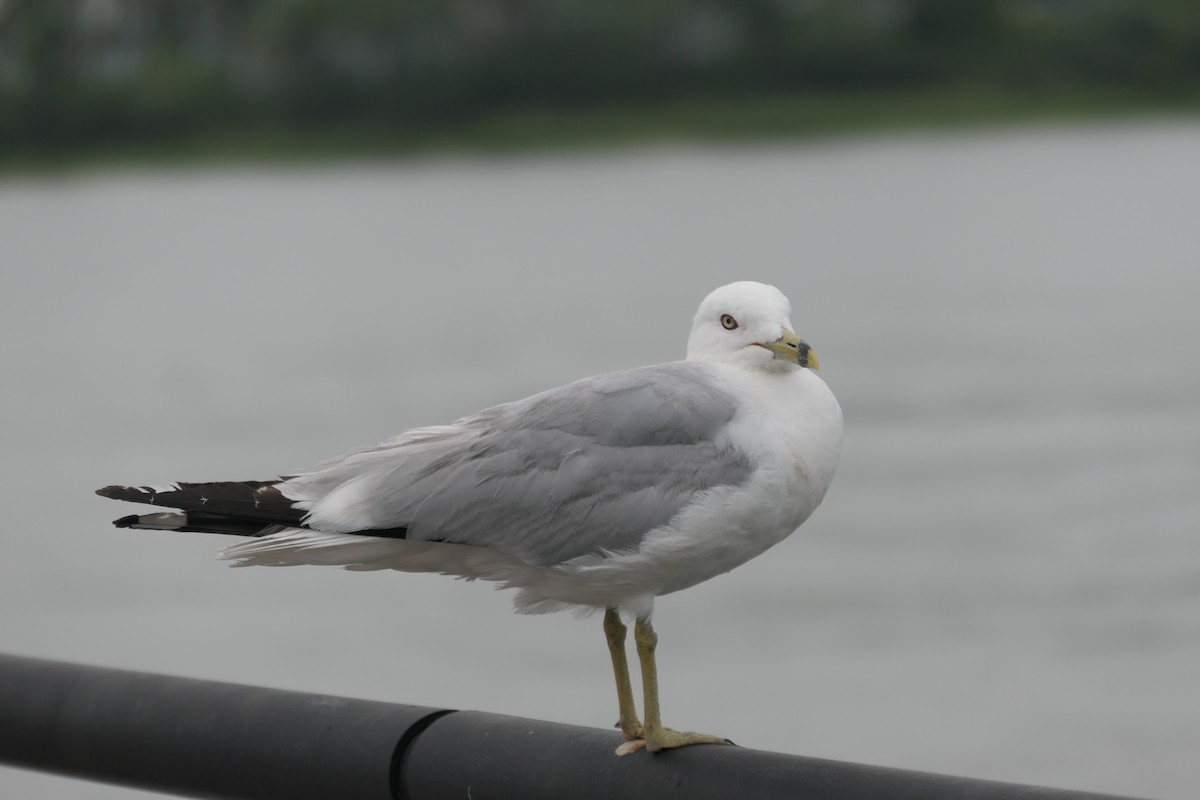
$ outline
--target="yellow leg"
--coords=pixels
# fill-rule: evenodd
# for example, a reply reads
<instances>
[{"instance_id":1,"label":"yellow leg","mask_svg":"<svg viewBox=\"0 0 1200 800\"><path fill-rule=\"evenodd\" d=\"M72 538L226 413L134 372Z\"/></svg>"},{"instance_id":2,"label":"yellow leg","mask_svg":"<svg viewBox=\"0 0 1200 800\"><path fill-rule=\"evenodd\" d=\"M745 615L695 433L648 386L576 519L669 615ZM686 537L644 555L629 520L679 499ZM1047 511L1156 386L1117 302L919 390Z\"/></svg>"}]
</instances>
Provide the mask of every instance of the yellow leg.
<instances>
[{"instance_id":1,"label":"yellow leg","mask_svg":"<svg viewBox=\"0 0 1200 800\"><path fill-rule=\"evenodd\" d=\"M604 629L611 657L616 684L620 715L618 725L627 740L638 740L642 738L643 728L636 711L625 648L625 643L627 628L622 622L616 609L608 608L604 618Z\"/></svg>"},{"instance_id":2,"label":"yellow leg","mask_svg":"<svg viewBox=\"0 0 1200 800\"><path fill-rule=\"evenodd\" d=\"M618 754L623 755L633 752L643 746L650 752L696 744L727 744L723 738L707 734L675 731L662 725L659 702L657 672L655 653L657 642L657 636L650 622L639 619L635 622L635 638L642 674L645 714L642 740L630 741L618 748Z\"/></svg>"}]
</instances>

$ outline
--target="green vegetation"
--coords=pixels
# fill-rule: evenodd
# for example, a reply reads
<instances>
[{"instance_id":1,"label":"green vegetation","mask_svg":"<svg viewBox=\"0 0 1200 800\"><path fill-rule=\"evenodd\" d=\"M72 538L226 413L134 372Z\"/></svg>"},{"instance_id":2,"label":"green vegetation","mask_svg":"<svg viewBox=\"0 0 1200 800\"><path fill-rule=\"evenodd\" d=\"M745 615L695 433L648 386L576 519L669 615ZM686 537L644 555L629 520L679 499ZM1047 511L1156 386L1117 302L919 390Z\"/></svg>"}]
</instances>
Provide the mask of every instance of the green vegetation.
<instances>
[{"instance_id":1,"label":"green vegetation","mask_svg":"<svg viewBox=\"0 0 1200 800\"><path fill-rule=\"evenodd\" d=\"M700 3L566 0L0 0L0 163L8 167L119 159L264 157L411 152L442 148L517 148L663 137L716 139L785 136L885 127L1200 109L1200 5L1191 0L715 0Z\"/></svg>"},{"instance_id":2,"label":"green vegetation","mask_svg":"<svg viewBox=\"0 0 1200 800\"><path fill-rule=\"evenodd\" d=\"M1151 113L1200 113L1200 94L1068 90L1035 94L954 90L904 94L793 94L735 98L685 98L652 105L608 105L576 109L547 108L509 109L452 124L399 127L367 122L305 127L263 127L230 131L211 130L152 141L107 141L87 148L19 150L0 155L0 170L39 171L94 165L197 164L239 162L289 162L322 159L338 160L452 152L520 152L561 148L609 147L651 141L722 142L765 141L839 134L1046 121L1105 119Z\"/></svg>"}]
</instances>

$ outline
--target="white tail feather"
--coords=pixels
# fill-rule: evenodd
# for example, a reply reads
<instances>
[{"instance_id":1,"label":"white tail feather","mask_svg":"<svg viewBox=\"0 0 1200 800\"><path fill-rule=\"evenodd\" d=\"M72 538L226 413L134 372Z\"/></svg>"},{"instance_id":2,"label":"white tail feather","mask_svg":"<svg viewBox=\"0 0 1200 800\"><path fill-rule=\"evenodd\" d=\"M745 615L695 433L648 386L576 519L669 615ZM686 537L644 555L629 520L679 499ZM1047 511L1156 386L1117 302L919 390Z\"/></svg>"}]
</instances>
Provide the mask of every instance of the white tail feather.
<instances>
[{"instance_id":1,"label":"white tail feather","mask_svg":"<svg viewBox=\"0 0 1200 800\"><path fill-rule=\"evenodd\" d=\"M632 609L647 617L652 607L652 596L630 591L628 586L603 576L607 559L600 559L597 574L591 574L596 568L587 564L546 566L530 565L513 556L479 546L367 536L294 528L288 528L261 538L245 541L225 549L217 557L237 562L234 566L290 566L303 565L340 566L353 571L391 570L418 573L437 573L466 579L496 582L499 589L521 589L513 600L518 613L537 614L570 609L584 616L604 607L620 607ZM612 559L622 560L620 556L611 553Z\"/></svg>"}]
</instances>

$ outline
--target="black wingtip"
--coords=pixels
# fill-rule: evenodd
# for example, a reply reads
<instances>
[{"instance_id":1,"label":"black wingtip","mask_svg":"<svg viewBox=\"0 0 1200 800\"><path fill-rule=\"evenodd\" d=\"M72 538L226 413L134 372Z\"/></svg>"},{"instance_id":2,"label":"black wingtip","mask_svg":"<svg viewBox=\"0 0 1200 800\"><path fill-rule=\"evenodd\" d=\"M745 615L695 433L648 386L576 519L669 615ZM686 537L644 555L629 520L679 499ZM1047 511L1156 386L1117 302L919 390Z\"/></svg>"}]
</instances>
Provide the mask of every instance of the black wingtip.
<instances>
[{"instance_id":1,"label":"black wingtip","mask_svg":"<svg viewBox=\"0 0 1200 800\"><path fill-rule=\"evenodd\" d=\"M106 498L131 502L155 504L157 492L150 487L111 485L96 490L96 494Z\"/></svg>"},{"instance_id":2,"label":"black wingtip","mask_svg":"<svg viewBox=\"0 0 1200 800\"><path fill-rule=\"evenodd\" d=\"M293 501L283 495L277 487L278 481L225 481L199 483L177 482L161 485L128 486L112 485L96 490L96 494L105 498L179 510L183 512L202 512L235 519L256 521L260 528L267 523L290 525L301 524L305 512L295 507Z\"/></svg>"},{"instance_id":3,"label":"black wingtip","mask_svg":"<svg viewBox=\"0 0 1200 800\"><path fill-rule=\"evenodd\" d=\"M113 526L120 528L129 528L138 523L139 517L138 515L129 515L113 521ZM104 490L98 490L97 493L99 494Z\"/></svg>"}]
</instances>

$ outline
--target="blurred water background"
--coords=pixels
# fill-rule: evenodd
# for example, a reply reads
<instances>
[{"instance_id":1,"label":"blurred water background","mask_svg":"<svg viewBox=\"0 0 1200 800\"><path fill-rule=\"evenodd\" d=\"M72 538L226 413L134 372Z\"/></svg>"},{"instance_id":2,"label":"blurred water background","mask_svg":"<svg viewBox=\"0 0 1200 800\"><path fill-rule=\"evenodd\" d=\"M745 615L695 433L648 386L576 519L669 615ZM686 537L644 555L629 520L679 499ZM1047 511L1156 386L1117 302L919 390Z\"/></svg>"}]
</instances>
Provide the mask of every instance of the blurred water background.
<instances>
[{"instance_id":1,"label":"blurred water background","mask_svg":"<svg viewBox=\"0 0 1200 800\"><path fill-rule=\"evenodd\" d=\"M792 298L796 331L813 345L848 417L844 463L825 504L794 538L730 574L657 603L664 712L670 725L721 733L748 747L981 777L1182 800L1200 783L1200 377L1194 365L1200 290L1200 121L1179 114L1197 73L1188 3L1096 4L1108 17L1062 3L876 3L882 21L954 20L954 6L988 10L1003 32L957 37L969 20L904 52L937 67L954 40L969 86L920 83L925 109L953 108L957 98L1040 97L1003 87L1013 19L1127 39L1126 71L1043 72L1057 99L1152 98L1162 114L1133 118L947 129L898 114L909 131L795 139L794 117L753 128L767 141L714 144L736 90L664 137L655 105L709 84L690 72L645 95L583 93L579 107L516 81L550 110L538 120L614 120L596 104L617 97L629 125L620 147L537 149L559 133L532 132L518 155L488 145L433 155L367 159L358 144L412 150L414 118L433 145L483 126L478 107L433 111L357 79L366 105L294 114L262 100L259 118L204 115L172 127L134 116L106 132L29 105L34 70L0 49L1 158L22 169L0 175L0 367L3 375L0 491L6 518L0 574L0 651L104 665L601 726L616 715L600 619L512 616L505 594L436 576L229 568L212 561L221 537L112 530L107 521L133 510L91 495L104 483L265 478L417 425L436 423L593 373L681 357L695 304L714 286L746 277L776 284ZM891 61L869 90L888 93L881 75L905 84L884 102L822 84L824 101L794 85L815 66L780 78L754 108L813 109L869 109L873 122L892 128L877 108L905 109L915 87ZM153 18L149 4L6 3L0 17L27 54L84 7ZM256 144L213 166L211 142L255 140L249 125L271 127L269 150L329 130L354 159L255 163ZM0 767L0 794L24 798L116 798L148 795ZM131 75L172 76L133 44L107 74L113 96L136 106ZM242 63L220 49L205 63L185 13L175 45L154 57L215 65ZM92 79L50 52L39 64L86 96ZM772 56L800 63L825 51L787 39ZM238 4L176 2L161 7L234 15ZM497 115L523 107L503 93L487 102ZM568 89L592 73L578 66L559 77ZM1160 19L1177 23L1164 46Z\"/></svg>"}]
</instances>

